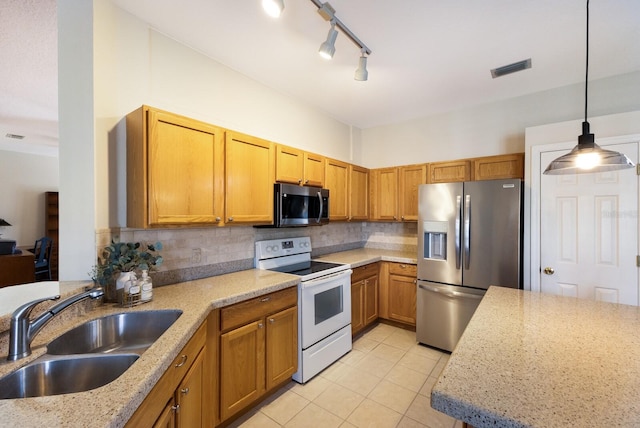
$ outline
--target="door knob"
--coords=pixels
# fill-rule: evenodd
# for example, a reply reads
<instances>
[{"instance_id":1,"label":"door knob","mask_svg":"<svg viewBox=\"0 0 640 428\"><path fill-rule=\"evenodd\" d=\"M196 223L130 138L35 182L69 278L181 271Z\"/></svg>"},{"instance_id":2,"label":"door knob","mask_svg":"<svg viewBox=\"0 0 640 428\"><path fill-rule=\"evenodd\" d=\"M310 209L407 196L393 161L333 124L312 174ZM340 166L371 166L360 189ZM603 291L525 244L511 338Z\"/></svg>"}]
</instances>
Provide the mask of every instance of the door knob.
<instances>
[{"instance_id":1,"label":"door knob","mask_svg":"<svg viewBox=\"0 0 640 428\"><path fill-rule=\"evenodd\" d=\"M548 275L552 275L556 272L555 271L553 268L549 267L545 267L544 269L544 273Z\"/></svg>"}]
</instances>

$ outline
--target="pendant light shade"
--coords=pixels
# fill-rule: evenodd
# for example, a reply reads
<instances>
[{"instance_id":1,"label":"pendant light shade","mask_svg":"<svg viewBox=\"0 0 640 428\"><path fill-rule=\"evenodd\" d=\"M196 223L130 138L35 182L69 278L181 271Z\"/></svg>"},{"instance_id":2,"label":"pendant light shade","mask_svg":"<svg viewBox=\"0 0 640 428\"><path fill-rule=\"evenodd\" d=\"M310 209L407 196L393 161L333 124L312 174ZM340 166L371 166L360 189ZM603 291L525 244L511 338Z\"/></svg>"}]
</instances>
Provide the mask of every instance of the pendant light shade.
<instances>
[{"instance_id":1,"label":"pendant light shade","mask_svg":"<svg viewBox=\"0 0 640 428\"><path fill-rule=\"evenodd\" d=\"M633 168L635 166L631 160L624 154L614 151L603 149L595 143L594 134L590 133L590 126L587 120L588 92L588 68L589 46L589 0L587 0L586 17L586 45L585 90L585 119L582 125L582 135L579 136L577 145L568 153L556 159L549 164L544 173L548 175L556 175L589 173L611 171Z\"/></svg>"}]
</instances>

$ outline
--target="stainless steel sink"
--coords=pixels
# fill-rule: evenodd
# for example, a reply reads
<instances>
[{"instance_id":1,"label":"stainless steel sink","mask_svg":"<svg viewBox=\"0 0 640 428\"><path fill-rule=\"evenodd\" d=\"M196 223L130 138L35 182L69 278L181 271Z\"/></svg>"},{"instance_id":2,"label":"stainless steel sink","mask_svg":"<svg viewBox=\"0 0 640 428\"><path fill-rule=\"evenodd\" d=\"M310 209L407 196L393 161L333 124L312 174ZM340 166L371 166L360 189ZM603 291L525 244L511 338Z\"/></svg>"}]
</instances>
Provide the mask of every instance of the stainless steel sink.
<instances>
[{"instance_id":1,"label":"stainless steel sink","mask_svg":"<svg viewBox=\"0 0 640 428\"><path fill-rule=\"evenodd\" d=\"M111 355L97 355L77 356L59 359L48 359L38 360L0 379L0 399L8 399L56 395L91 390L110 383L121 375L139 358L139 354L113 354Z\"/></svg>"},{"instance_id":2,"label":"stainless steel sink","mask_svg":"<svg viewBox=\"0 0 640 428\"><path fill-rule=\"evenodd\" d=\"M47 346L47 353L53 355L124 352L141 354L159 338L182 314L182 310L157 310L153 311L141 311L110 315L90 321L68 331L52 341Z\"/></svg>"}]
</instances>

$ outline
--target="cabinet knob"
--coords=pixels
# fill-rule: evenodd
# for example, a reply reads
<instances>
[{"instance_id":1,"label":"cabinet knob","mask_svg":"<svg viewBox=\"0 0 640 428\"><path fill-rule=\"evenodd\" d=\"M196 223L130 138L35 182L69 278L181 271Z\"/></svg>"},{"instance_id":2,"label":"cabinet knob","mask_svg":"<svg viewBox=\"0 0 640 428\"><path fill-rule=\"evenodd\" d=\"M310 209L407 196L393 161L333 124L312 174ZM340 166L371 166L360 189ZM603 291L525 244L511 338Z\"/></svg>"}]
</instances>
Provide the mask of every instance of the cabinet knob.
<instances>
[{"instance_id":1,"label":"cabinet knob","mask_svg":"<svg viewBox=\"0 0 640 428\"><path fill-rule=\"evenodd\" d=\"M264 327L263 323L259 323L258 326L259 329L262 329Z\"/></svg>"},{"instance_id":2,"label":"cabinet knob","mask_svg":"<svg viewBox=\"0 0 640 428\"><path fill-rule=\"evenodd\" d=\"M228 221L231 222L233 221L233 217L228 217Z\"/></svg>"},{"instance_id":3,"label":"cabinet knob","mask_svg":"<svg viewBox=\"0 0 640 428\"><path fill-rule=\"evenodd\" d=\"M266 298L262 298L261 301L262 302L266 302L270 301L270 297L264 297Z\"/></svg>"},{"instance_id":4,"label":"cabinet knob","mask_svg":"<svg viewBox=\"0 0 640 428\"><path fill-rule=\"evenodd\" d=\"M269 321L272 325L275 321L275 319L274 318L270 318Z\"/></svg>"},{"instance_id":5,"label":"cabinet knob","mask_svg":"<svg viewBox=\"0 0 640 428\"><path fill-rule=\"evenodd\" d=\"M397 217L395 216L393 216L393 220L397 220Z\"/></svg>"},{"instance_id":6,"label":"cabinet knob","mask_svg":"<svg viewBox=\"0 0 640 428\"><path fill-rule=\"evenodd\" d=\"M309 182L309 180L307 180L306 179L305 184L308 184Z\"/></svg>"},{"instance_id":7,"label":"cabinet knob","mask_svg":"<svg viewBox=\"0 0 640 428\"><path fill-rule=\"evenodd\" d=\"M401 220L403 220L404 222L405 218L404 216L403 216L401 216Z\"/></svg>"},{"instance_id":8,"label":"cabinet knob","mask_svg":"<svg viewBox=\"0 0 640 428\"><path fill-rule=\"evenodd\" d=\"M221 217L216 217L215 220L216 222L220 222L221 221Z\"/></svg>"},{"instance_id":9,"label":"cabinet knob","mask_svg":"<svg viewBox=\"0 0 640 428\"><path fill-rule=\"evenodd\" d=\"M175 365L176 369L177 368L181 367L185 365L188 357L186 356L188 355L182 355L180 362Z\"/></svg>"},{"instance_id":10,"label":"cabinet knob","mask_svg":"<svg viewBox=\"0 0 640 428\"><path fill-rule=\"evenodd\" d=\"M404 269L405 267L406 269L406 265L404 264L400 264L400 268Z\"/></svg>"},{"instance_id":11,"label":"cabinet knob","mask_svg":"<svg viewBox=\"0 0 640 428\"><path fill-rule=\"evenodd\" d=\"M171 408L174 413L177 413L179 410L180 406L178 403L177 405L173 405Z\"/></svg>"},{"instance_id":12,"label":"cabinet knob","mask_svg":"<svg viewBox=\"0 0 640 428\"><path fill-rule=\"evenodd\" d=\"M181 393L185 395L189 393L189 389L188 387L186 388L181 389Z\"/></svg>"},{"instance_id":13,"label":"cabinet knob","mask_svg":"<svg viewBox=\"0 0 640 428\"><path fill-rule=\"evenodd\" d=\"M302 183L302 179L299 179L298 182L298 184L301 184Z\"/></svg>"}]
</instances>

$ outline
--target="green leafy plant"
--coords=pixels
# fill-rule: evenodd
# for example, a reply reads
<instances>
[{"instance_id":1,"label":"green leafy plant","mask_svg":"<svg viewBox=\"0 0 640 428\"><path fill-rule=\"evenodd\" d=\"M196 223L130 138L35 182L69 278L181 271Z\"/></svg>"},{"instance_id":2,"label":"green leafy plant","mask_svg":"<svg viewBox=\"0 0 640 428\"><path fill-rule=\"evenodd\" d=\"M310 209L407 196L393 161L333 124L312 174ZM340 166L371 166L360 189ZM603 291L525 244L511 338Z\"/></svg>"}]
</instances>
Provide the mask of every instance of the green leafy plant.
<instances>
[{"instance_id":1,"label":"green leafy plant","mask_svg":"<svg viewBox=\"0 0 640 428\"><path fill-rule=\"evenodd\" d=\"M113 276L117 273L138 270L147 270L151 271L156 267L162 265L163 259L159 252L162 248L162 244L159 241L154 244L142 244L138 242L118 242L112 241L110 245L105 247L100 258L90 274L93 280L101 285L106 285Z\"/></svg>"}]
</instances>

